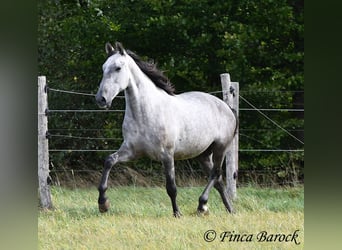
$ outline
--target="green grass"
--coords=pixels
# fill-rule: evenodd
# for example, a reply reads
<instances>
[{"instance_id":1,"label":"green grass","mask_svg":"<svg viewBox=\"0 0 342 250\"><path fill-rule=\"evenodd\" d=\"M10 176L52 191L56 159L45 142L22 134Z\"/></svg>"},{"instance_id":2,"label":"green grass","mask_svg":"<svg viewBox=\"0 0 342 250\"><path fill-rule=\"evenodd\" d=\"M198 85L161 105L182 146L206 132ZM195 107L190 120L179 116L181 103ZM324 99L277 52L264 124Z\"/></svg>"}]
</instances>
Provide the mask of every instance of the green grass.
<instances>
[{"instance_id":1,"label":"green grass","mask_svg":"<svg viewBox=\"0 0 342 250\"><path fill-rule=\"evenodd\" d=\"M164 188L121 187L108 189L107 193L112 206L107 214L99 214L97 206L97 189L78 189L72 190L53 186L52 191L53 200L55 211L40 211L38 218L38 235L39 249L164 249L304 249L304 187L274 189L248 187L238 188L238 199L233 203L236 213L232 215L225 212L221 199L215 189L211 192L209 203L210 215L198 217L195 213L199 196L204 187L178 188L178 204L183 214L182 218L178 219L173 218L170 201ZM301 245L297 245L293 242L258 242L256 238L257 234L262 231L267 231L268 235L280 233L288 235L295 231L299 229L297 241ZM220 234L226 231L237 234L253 234L252 242L235 242L225 238L224 242L220 242ZM208 230L214 230L218 233L216 239L212 242L206 242L202 236Z\"/></svg>"}]
</instances>

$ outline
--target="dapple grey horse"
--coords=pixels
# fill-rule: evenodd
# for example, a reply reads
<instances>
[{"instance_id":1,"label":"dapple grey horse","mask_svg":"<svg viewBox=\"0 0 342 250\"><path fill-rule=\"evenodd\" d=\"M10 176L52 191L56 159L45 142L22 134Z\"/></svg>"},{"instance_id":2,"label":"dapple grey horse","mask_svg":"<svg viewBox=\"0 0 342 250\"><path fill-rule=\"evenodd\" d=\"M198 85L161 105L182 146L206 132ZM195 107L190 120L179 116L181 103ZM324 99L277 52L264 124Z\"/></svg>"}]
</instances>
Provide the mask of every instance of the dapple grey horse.
<instances>
[{"instance_id":1,"label":"dapple grey horse","mask_svg":"<svg viewBox=\"0 0 342 250\"><path fill-rule=\"evenodd\" d=\"M109 108L114 98L123 90L125 95L125 114L122 129L124 140L118 151L108 156L105 161L101 181L98 188L99 194L98 202L100 212L106 212L109 208L109 202L105 195L109 173L114 165L136 159L142 156L146 156L150 158L161 162L165 170L166 180L166 190L171 200L174 216L178 218L181 214L176 202L177 190L175 180L175 173L174 160L197 158L209 174L209 181L199 199L198 212L203 213L208 211L207 203L212 186L217 189L228 212L232 212L232 206L229 200L222 178L222 166L225 155L235 134L237 126L237 120L233 111L228 105L218 98L209 94L201 92L188 92L175 95L173 86L165 75L156 68L155 64L142 61L137 55L130 51L124 49L121 43L116 42L114 47L108 42L105 47L108 57L103 66L103 76L96 97L97 104L103 108Z\"/></svg>"}]
</instances>

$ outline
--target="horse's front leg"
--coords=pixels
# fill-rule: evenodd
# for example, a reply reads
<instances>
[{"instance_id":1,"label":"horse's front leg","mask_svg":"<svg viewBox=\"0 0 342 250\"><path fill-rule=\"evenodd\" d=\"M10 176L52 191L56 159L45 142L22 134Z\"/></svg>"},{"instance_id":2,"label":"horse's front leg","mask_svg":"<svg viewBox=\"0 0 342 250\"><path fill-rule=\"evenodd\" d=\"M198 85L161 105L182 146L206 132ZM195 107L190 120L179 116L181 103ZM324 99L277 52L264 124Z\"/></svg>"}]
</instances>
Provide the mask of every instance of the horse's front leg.
<instances>
[{"instance_id":1,"label":"horse's front leg","mask_svg":"<svg viewBox=\"0 0 342 250\"><path fill-rule=\"evenodd\" d=\"M177 190L175 179L175 174L174 161L173 156L169 156L162 160L162 162L165 170L166 180L166 189L169 196L171 200L173 211L173 216L177 218L181 216L181 214L178 207L176 202Z\"/></svg>"},{"instance_id":2,"label":"horse's front leg","mask_svg":"<svg viewBox=\"0 0 342 250\"><path fill-rule=\"evenodd\" d=\"M134 154L133 156L132 151L123 146L121 146L121 147L116 153L109 155L106 159L104 163L104 167L102 175L101 181L98 187L99 195L98 202L99 210L102 214L103 213L108 211L110 205L108 199L105 195L106 191L108 187L108 178L111 170L114 165L121 162L125 162L134 159Z\"/></svg>"}]
</instances>

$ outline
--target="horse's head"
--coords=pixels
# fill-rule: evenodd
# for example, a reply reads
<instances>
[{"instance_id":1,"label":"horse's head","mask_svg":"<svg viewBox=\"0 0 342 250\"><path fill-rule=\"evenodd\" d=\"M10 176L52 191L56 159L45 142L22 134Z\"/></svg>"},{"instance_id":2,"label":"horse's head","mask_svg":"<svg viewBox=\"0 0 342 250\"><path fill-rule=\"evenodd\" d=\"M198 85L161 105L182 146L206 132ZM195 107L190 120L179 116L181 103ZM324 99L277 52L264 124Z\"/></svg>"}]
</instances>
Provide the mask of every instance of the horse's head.
<instances>
[{"instance_id":1,"label":"horse's head","mask_svg":"<svg viewBox=\"0 0 342 250\"><path fill-rule=\"evenodd\" d=\"M115 42L115 49L110 43L106 43L105 47L108 57L106 61L103 65L103 75L98 91L96 95L96 100L99 106L104 108L108 108L111 106L112 100L116 97L118 93L126 89L128 85L129 80L129 76L127 58L128 56L121 43Z\"/></svg>"}]
</instances>

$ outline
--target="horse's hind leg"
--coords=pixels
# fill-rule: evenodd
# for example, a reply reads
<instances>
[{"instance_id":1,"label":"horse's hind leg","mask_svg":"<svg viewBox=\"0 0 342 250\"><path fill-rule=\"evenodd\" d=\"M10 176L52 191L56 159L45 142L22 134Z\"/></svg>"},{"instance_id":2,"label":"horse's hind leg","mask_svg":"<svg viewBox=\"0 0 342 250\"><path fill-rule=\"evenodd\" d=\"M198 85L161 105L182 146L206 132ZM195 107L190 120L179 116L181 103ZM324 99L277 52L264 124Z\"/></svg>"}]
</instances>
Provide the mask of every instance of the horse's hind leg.
<instances>
[{"instance_id":1,"label":"horse's hind leg","mask_svg":"<svg viewBox=\"0 0 342 250\"><path fill-rule=\"evenodd\" d=\"M131 153L132 151L128 149L124 146L121 146L119 150L115 153L108 156L105 161L104 163L104 167L101 180L99 186L98 185L99 196L98 201L99 211L102 213L107 212L109 208L109 203L108 199L105 195L105 193L108 187L107 184L109 175L112 168L115 164L122 162L125 162L134 159L134 155Z\"/></svg>"},{"instance_id":2,"label":"horse's hind leg","mask_svg":"<svg viewBox=\"0 0 342 250\"><path fill-rule=\"evenodd\" d=\"M199 162L202 167L203 167L204 171L208 174L210 182L212 180L211 176L211 172L213 168L212 153L211 149L209 147L208 149L196 158ZM207 214L209 211L207 205L206 205L208 201L210 189L212 188L213 184L209 184L211 183L209 182L199 199L199 204L197 210L198 214Z\"/></svg>"},{"instance_id":3,"label":"horse's hind leg","mask_svg":"<svg viewBox=\"0 0 342 250\"><path fill-rule=\"evenodd\" d=\"M222 172L222 166L225 156L225 150L217 152L213 152L213 161L214 163L213 172L216 179L214 186L220 194L220 195L225 206L228 212L232 213L233 209L228 197L228 194L223 182Z\"/></svg>"},{"instance_id":4,"label":"horse's hind leg","mask_svg":"<svg viewBox=\"0 0 342 250\"><path fill-rule=\"evenodd\" d=\"M214 186L218 191L219 192L223 202L228 212L232 213L233 211L233 209L230 201L228 197L228 194L223 182L222 174L218 177L217 181Z\"/></svg>"},{"instance_id":5,"label":"horse's hind leg","mask_svg":"<svg viewBox=\"0 0 342 250\"><path fill-rule=\"evenodd\" d=\"M207 212L208 209L206 205L209 197L209 193L213 186L217 189L227 210L232 213L232 206L228 198L228 195L223 183L222 174L222 165L224 158L224 151L220 151L216 151L211 155L207 153L200 156L199 159L204 168L209 170L209 181L205 189L199 199L198 212L203 213Z\"/></svg>"}]
</instances>

